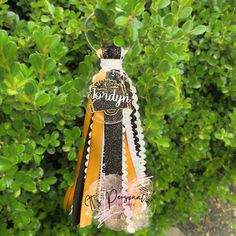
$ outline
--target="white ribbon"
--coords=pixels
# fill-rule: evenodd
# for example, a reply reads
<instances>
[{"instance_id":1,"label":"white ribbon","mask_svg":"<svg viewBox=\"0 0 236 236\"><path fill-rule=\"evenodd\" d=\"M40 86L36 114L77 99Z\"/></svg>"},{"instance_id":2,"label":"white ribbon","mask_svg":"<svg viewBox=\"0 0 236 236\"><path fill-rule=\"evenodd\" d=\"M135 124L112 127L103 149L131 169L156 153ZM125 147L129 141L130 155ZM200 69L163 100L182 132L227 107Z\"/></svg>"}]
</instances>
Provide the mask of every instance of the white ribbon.
<instances>
[{"instance_id":1,"label":"white ribbon","mask_svg":"<svg viewBox=\"0 0 236 236\"><path fill-rule=\"evenodd\" d=\"M124 60L120 59L101 59L100 61L100 65L102 69L104 69L108 71L109 70L115 69L118 70L122 70L122 61Z\"/></svg>"}]
</instances>

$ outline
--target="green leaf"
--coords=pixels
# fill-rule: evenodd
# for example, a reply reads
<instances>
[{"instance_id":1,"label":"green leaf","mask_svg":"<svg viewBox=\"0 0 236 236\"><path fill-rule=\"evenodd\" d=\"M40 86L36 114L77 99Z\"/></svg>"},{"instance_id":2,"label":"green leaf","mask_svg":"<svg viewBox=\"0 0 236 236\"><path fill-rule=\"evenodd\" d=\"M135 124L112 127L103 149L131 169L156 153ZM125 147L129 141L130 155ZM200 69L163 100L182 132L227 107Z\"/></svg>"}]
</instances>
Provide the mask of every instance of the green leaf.
<instances>
[{"instance_id":1,"label":"green leaf","mask_svg":"<svg viewBox=\"0 0 236 236\"><path fill-rule=\"evenodd\" d=\"M192 30L191 34L192 33L194 35L199 35L203 34L206 30L207 29L206 26L202 25L200 25L196 27Z\"/></svg>"},{"instance_id":2,"label":"green leaf","mask_svg":"<svg viewBox=\"0 0 236 236\"><path fill-rule=\"evenodd\" d=\"M22 211L24 212L14 212L14 223L18 226L16 227L22 228L26 225L30 223L30 217L26 215L26 211Z\"/></svg>"},{"instance_id":3,"label":"green leaf","mask_svg":"<svg viewBox=\"0 0 236 236\"><path fill-rule=\"evenodd\" d=\"M74 150L73 149L69 151L71 152L68 153L68 159L71 160L75 160L76 158L76 154Z\"/></svg>"},{"instance_id":4,"label":"green leaf","mask_svg":"<svg viewBox=\"0 0 236 236\"><path fill-rule=\"evenodd\" d=\"M22 187L27 191L31 192L35 192L33 193L37 192L37 190L35 182L33 180L30 180L26 181L22 183Z\"/></svg>"},{"instance_id":5,"label":"green leaf","mask_svg":"<svg viewBox=\"0 0 236 236\"><path fill-rule=\"evenodd\" d=\"M192 12L192 8L190 7L186 7L182 9L179 15L180 20L181 19L184 19L190 16Z\"/></svg>"},{"instance_id":6,"label":"green leaf","mask_svg":"<svg viewBox=\"0 0 236 236\"><path fill-rule=\"evenodd\" d=\"M39 106L43 106L47 104L50 100L50 96L44 92L38 92L35 96L35 101L38 107Z\"/></svg>"},{"instance_id":7,"label":"green leaf","mask_svg":"<svg viewBox=\"0 0 236 236\"><path fill-rule=\"evenodd\" d=\"M81 134L81 131L79 127L73 127L73 128L71 132L72 137L75 139L75 138L79 138Z\"/></svg>"},{"instance_id":8,"label":"green leaf","mask_svg":"<svg viewBox=\"0 0 236 236\"><path fill-rule=\"evenodd\" d=\"M46 15L42 15L41 17L41 21L45 23L51 21L51 19Z\"/></svg>"},{"instance_id":9,"label":"green leaf","mask_svg":"<svg viewBox=\"0 0 236 236\"><path fill-rule=\"evenodd\" d=\"M69 152L71 149L71 147L69 146L63 146L62 149L64 152Z\"/></svg>"},{"instance_id":10,"label":"green leaf","mask_svg":"<svg viewBox=\"0 0 236 236\"><path fill-rule=\"evenodd\" d=\"M107 15L104 11L100 9L96 9L95 12L96 19L99 23L106 24L108 20L108 16Z\"/></svg>"},{"instance_id":11,"label":"green leaf","mask_svg":"<svg viewBox=\"0 0 236 236\"><path fill-rule=\"evenodd\" d=\"M0 30L0 48L1 48L5 47L3 46L7 44L8 40L8 36L6 31L4 30Z\"/></svg>"},{"instance_id":12,"label":"green leaf","mask_svg":"<svg viewBox=\"0 0 236 236\"><path fill-rule=\"evenodd\" d=\"M54 139L58 139L59 135L59 132L55 131L51 134L51 138Z\"/></svg>"},{"instance_id":13,"label":"green leaf","mask_svg":"<svg viewBox=\"0 0 236 236\"><path fill-rule=\"evenodd\" d=\"M42 52L45 45L44 38L42 34L42 32L38 31L34 31L33 36L33 37L38 48L40 52Z\"/></svg>"},{"instance_id":14,"label":"green leaf","mask_svg":"<svg viewBox=\"0 0 236 236\"><path fill-rule=\"evenodd\" d=\"M81 148L84 143L84 138L81 137L77 139L75 143L78 148Z\"/></svg>"},{"instance_id":15,"label":"green leaf","mask_svg":"<svg viewBox=\"0 0 236 236\"><path fill-rule=\"evenodd\" d=\"M170 0L161 0L159 4L159 8L162 9L170 5Z\"/></svg>"},{"instance_id":16,"label":"green leaf","mask_svg":"<svg viewBox=\"0 0 236 236\"><path fill-rule=\"evenodd\" d=\"M37 190L35 182L33 180L33 176L32 176L28 173L30 172L20 171L18 172L17 172L16 176L16 180L15 182L16 186L21 187L27 191L32 192L36 192Z\"/></svg>"},{"instance_id":17,"label":"green leaf","mask_svg":"<svg viewBox=\"0 0 236 236\"><path fill-rule=\"evenodd\" d=\"M137 30L142 28L142 22L140 21L136 18L134 18L133 23L134 28L138 29Z\"/></svg>"},{"instance_id":18,"label":"green leaf","mask_svg":"<svg viewBox=\"0 0 236 236\"><path fill-rule=\"evenodd\" d=\"M80 61L79 67L79 71L82 75L86 75L88 72L88 68L87 64L83 61L81 63Z\"/></svg>"},{"instance_id":19,"label":"green leaf","mask_svg":"<svg viewBox=\"0 0 236 236\"><path fill-rule=\"evenodd\" d=\"M169 139L164 137L160 138L159 138L157 142L159 143L157 144L163 147L168 148L170 146Z\"/></svg>"},{"instance_id":20,"label":"green leaf","mask_svg":"<svg viewBox=\"0 0 236 236\"><path fill-rule=\"evenodd\" d=\"M57 182L57 178L55 176L51 176L49 177L45 180L43 181L45 181L49 184L52 185L56 183Z\"/></svg>"},{"instance_id":21,"label":"green leaf","mask_svg":"<svg viewBox=\"0 0 236 236\"><path fill-rule=\"evenodd\" d=\"M56 63L53 59L49 58L46 60L45 66L45 70L48 74L54 72L56 67Z\"/></svg>"},{"instance_id":22,"label":"green leaf","mask_svg":"<svg viewBox=\"0 0 236 236\"><path fill-rule=\"evenodd\" d=\"M172 15L177 15L178 9L178 3L176 1L172 1L171 6L171 12L174 14Z\"/></svg>"},{"instance_id":23,"label":"green leaf","mask_svg":"<svg viewBox=\"0 0 236 236\"><path fill-rule=\"evenodd\" d=\"M42 192L48 192L50 190L50 186L49 183L48 183L45 181L44 181L40 183L40 188Z\"/></svg>"},{"instance_id":24,"label":"green leaf","mask_svg":"<svg viewBox=\"0 0 236 236\"><path fill-rule=\"evenodd\" d=\"M5 178L1 177L3 178L0 178L0 191L4 191L7 187L7 180L6 182Z\"/></svg>"},{"instance_id":25,"label":"green leaf","mask_svg":"<svg viewBox=\"0 0 236 236\"><path fill-rule=\"evenodd\" d=\"M54 16L55 10L55 9L54 5L50 3L50 2L46 0L45 2L45 6L48 12L53 16Z\"/></svg>"},{"instance_id":26,"label":"green leaf","mask_svg":"<svg viewBox=\"0 0 236 236\"><path fill-rule=\"evenodd\" d=\"M192 20L189 20L185 22L182 28L185 33L191 31L193 27L193 23Z\"/></svg>"},{"instance_id":27,"label":"green leaf","mask_svg":"<svg viewBox=\"0 0 236 236\"><path fill-rule=\"evenodd\" d=\"M37 91L37 87L34 81L30 81L32 82L28 82L25 84L24 91L25 91L26 95L30 96L35 94Z\"/></svg>"},{"instance_id":28,"label":"green leaf","mask_svg":"<svg viewBox=\"0 0 236 236\"><path fill-rule=\"evenodd\" d=\"M166 26L171 26L173 22L173 20L174 18L172 13L170 13L166 15L165 16L163 20L163 25Z\"/></svg>"},{"instance_id":29,"label":"green leaf","mask_svg":"<svg viewBox=\"0 0 236 236\"><path fill-rule=\"evenodd\" d=\"M37 72L39 71L42 65L43 55L39 53L34 53L30 55L29 60L31 64Z\"/></svg>"},{"instance_id":30,"label":"green leaf","mask_svg":"<svg viewBox=\"0 0 236 236\"><path fill-rule=\"evenodd\" d=\"M117 36L115 37L114 37L113 41L116 46L121 47L124 45L124 39L122 37L118 36Z\"/></svg>"},{"instance_id":31,"label":"green leaf","mask_svg":"<svg viewBox=\"0 0 236 236\"><path fill-rule=\"evenodd\" d=\"M162 60L158 66L158 72L161 73L167 73L170 69L170 65L168 61L164 59L165 60Z\"/></svg>"},{"instance_id":32,"label":"green leaf","mask_svg":"<svg viewBox=\"0 0 236 236\"><path fill-rule=\"evenodd\" d=\"M145 8L144 6L144 2L138 2L138 4L136 4L134 11L136 16L141 15L143 12Z\"/></svg>"},{"instance_id":33,"label":"green leaf","mask_svg":"<svg viewBox=\"0 0 236 236\"><path fill-rule=\"evenodd\" d=\"M184 36L183 31L182 29L179 29L174 33L173 38L174 39L179 39Z\"/></svg>"},{"instance_id":34,"label":"green leaf","mask_svg":"<svg viewBox=\"0 0 236 236\"><path fill-rule=\"evenodd\" d=\"M51 77L46 77L44 81L45 84L48 85L54 84L56 81L56 77L54 76L49 76Z\"/></svg>"},{"instance_id":35,"label":"green leaf","mask_svg":"<svg viewBox=\"0 0 236 236\"><path fill-rule=\"evenodd\" d=\"M18 93L18 91L13 89L7 89L7 94L11 96L19 94Z\"/></svg>"},{"instance_id":36,"label":"green leaf","mask_svg":"<svg viewBox=\"0 0 236 236\"><path fill-rule=\"evenodd\" d=\"M15 43L10 41L11 42L8 42L4 48L4 53L6 57L9 61L13 61L16 57L17 49L17 47Z\"/></svg>"},{"instance_id":37,"label":"green leaf","mask_svg":"<svg viewBox=\"0 0 236 236\"><path fill-rule=\"evenodd\" d=\"M47 152L52 155L55 154L56 151L54 147L53 146L49 146L48 148L47 146Z\"/></svg>"},{"instance_id":38,"label":"green leaf","mask_svg":"<svg viewBox=\"0 0 236 236\"><path fill-rule=\"evenodd\" d=\"M79 106L81 104L81 100L79 92L78 94L77 91L73 88L72 88L69 93L68 95L68 99L67 99L69 103L73 104L71 105Z\"/></svg>"},{"instance_id":39,"label":"green leaf","mask_svg":"<svg viewBox=\"0 0 236 236\"><path fill-rule=\"evenodd\" d=\"M32 123L34 128L38 130L39 130L43 129L45 125L43 120L42 118L42 114L41 114L38 112L34 114L31 113L30 115L28 112L26 116L28 120Z\"/></svg>"},{"instance_id":40,"label":"green leaf","mask_svg":"<svg viewBox=\"0 0 236 236\"><path fill-rule=\"evenodd\" d=\"M229 25L229 30L233 32L236 32L236 25L231 25L230 27Z\"/></svg>"},{"instance_id":41,"label":"green leaf","mask_svg":"<svg viewBox=\"0 0 236 236\"><path fill-rule=\"evenodd\" d=\"M15 146L15 150L17 154L20 154L24 152L25 150L25 146L22 144L16 144Z\"/></svg>"},{"instance_id":42,"label":"green leaf","mask_svg":"<svg viewBox=\"0 0 236 236\"><path fill-rule=\"evenodd\" d=\"M11 204L12 207L18 212L24 212L25 211L25 207L24 204L20 203L22 202L17 201L13 201Z\"/></svg>"},{"instance_id":43,"label":"green leaf","mask_svg":"<svg viewBox=\"0 0 236 236\"><path fill-rule=\"evenodd\" d=\"M123 26L128 24L129 20L129 18L125 16L120 16L115 19L115 23L120 26Z\"/></svg>"},{"instance_id":44,"label":"green leaf","mask_svg":"<svg viewBox=\"0 0 236 236\"><path fill-rule=\"evenodd\" d=\"M40 155L44 153L45 152L45 148L44 147L40 147L36 149L35 148L35 153Z\"/></svg>"},{"instance_id":45,"label":"green leaf","mask_svg":"<svg viewBox=\"0 0 236 236\"><path fill-rule=\"evenodd\" d=\"M1 156L0 159L0 173L2 173L10 169L13 165L13 164L8 158L4 157Z\"/></svg>"}]
</instances>

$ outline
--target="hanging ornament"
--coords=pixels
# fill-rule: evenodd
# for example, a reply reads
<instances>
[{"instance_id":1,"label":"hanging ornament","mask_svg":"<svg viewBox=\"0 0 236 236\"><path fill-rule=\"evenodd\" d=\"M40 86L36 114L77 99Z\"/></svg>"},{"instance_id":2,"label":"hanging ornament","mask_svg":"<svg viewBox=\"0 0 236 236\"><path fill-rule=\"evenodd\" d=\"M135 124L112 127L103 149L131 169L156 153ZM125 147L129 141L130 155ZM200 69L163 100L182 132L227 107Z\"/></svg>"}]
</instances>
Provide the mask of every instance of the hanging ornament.
<instances>
[{"instance_id":1,"label":"hanging ornament","mask_svg":"<svg viewBox=\"0 0 236 236\"><path fill-rule=\"evenodd\" d=\"M120 47L112 46L104 47L98 50L94 49L90 43L85 29L85 35L89 44L96 52L100 60L101 71L93 77L87 100L86 111L82 135L85 141L84 145L79 152L74 184L68 188L64 201L64 208L69 211L72 210L72 221L73 225L79 225L83 227L90 225L93 219L98 222L98 227L105 226L117 231L123 230L130 233L148 226L148 201L152 193L151 177L147 176L145 164L145 147L143 131L141 125L138 102L137 92L130 79L122 68L122 61L127 51ZM88 20L93 14L85 21L85 27Z\"/></svg>"}]
</instances>

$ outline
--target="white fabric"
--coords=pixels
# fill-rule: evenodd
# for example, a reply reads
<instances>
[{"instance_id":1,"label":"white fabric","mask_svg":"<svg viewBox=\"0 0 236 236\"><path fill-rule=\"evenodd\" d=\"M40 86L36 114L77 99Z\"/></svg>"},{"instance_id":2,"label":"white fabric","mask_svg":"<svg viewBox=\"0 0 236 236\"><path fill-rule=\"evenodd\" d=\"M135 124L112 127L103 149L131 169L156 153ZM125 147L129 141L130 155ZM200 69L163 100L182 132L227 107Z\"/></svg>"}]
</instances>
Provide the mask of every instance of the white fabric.
<instances>
[{"instance_id":1,"label":"white fabric","mask_svg":"<svg viewBox=\"0 0 236 236\"><path fill-rule=\"evenodd\" d=\"M123 49L125 48L121 48L121 59L123 59L125 55L128 51L128 50Z\"/></svg>"},{"instance_id":2,"label":"white fabric","mask_svg":"<svg viewBox=\"0 0 236 236\"><path fill-rule=\"evenodd\" d=\"M100 61L100 65L102 69L104 69L108 71L109 70L115 69L120 70L122 70L122 61L124 60L120 59L101 59Z\"/></svg>"}]
</instances>

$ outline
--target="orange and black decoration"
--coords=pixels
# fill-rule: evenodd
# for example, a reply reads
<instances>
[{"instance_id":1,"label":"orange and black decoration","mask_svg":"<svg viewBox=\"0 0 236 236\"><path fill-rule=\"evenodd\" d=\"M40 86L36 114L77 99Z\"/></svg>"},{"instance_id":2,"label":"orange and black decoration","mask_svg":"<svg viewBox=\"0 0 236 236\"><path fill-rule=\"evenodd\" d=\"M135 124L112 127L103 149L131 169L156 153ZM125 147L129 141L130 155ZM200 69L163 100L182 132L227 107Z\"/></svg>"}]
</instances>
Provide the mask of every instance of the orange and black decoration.
<instances>
[{"instance_id":1,"label":"orange and black decoration","mask_svg":"<svg viewBox=\"0 0 236 236\"><path fill-rule=\"evenodd\" d=\"M68 211L72 211L72 224L84 227L91 224L92 220L96 220L99 224L99 228L102 224L114 230L123 230L131 233L138 229L146 227L148 223L148 211L147 202L151 194L151 179L146 175L144 137L138 109L136 90L127 74L122 70L122 61L126 51L122 48L114 46L110 46L97 50L97 54L101 61L101 69L98 74L94 76L91 84L86 107L86 112L82 135L85 141L84 145L79 151L76 171L73 185L68 188L64 200L64 208Z\"/></svg>"}]
</instances>

